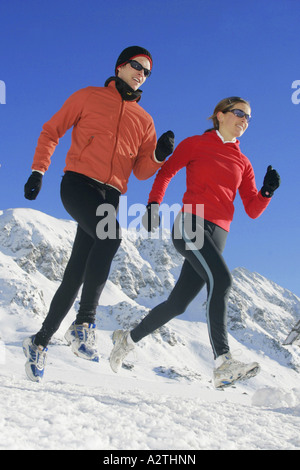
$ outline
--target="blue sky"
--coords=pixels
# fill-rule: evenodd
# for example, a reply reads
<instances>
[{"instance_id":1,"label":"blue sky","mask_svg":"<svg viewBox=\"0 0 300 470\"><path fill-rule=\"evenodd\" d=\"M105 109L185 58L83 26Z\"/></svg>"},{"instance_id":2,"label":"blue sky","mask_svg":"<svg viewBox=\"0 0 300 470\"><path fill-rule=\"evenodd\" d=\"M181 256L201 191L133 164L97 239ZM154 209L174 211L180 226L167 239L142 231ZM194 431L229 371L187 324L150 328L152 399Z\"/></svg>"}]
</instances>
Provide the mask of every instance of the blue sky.
<instances>
[{"instance_id":1,"label":"blue sky","mask_svg":"<svg viewBox=\"0 0 300 470\"><path fill-rule=\"evenodd\" d=\"M31 172L31 164L37 140L43 124L56 112L71 93L85 86L103 86L105 79L112 75L117 57L125 47L137 44L149 49L153 56L154 63L152 76L144 83L141 104L153 117L158 135L170 128L175 132L176 144L188 136L202 133L209 125L208 119L218 101L228 96L239 95L249 100L252 107L252 120L246 133L241 139L241 149L251 161L254 168L258 188L260 188L268 165L272 164L281 174L282 183L266 212L258 220L251 220L245 213L238 195L236 199L236 211L224 255L230 269L240 266L259 273L300 295L299 148L300 104L292 103L299 101L300 75L299 42L300 0L254 0L250 2L215 0L116 0L112 2L101 0L2 0L0 6L0 80L6 85L0 89L0 103L7 102L0 105L0 209L23 207L33 208L59 218L69 218L60 201L59 188L67 150L70 144L70 130L61 141L53 156L51 165L44 178L43 187L36 201L25 201L23 194L24 184ZM131 176L127 196L127 204L146 203L154 178L141 182ZM171 204L180 202L185 189L185 171L181 170L172 181L167 191L164 202Z\"/></svg>"}]
</instances>

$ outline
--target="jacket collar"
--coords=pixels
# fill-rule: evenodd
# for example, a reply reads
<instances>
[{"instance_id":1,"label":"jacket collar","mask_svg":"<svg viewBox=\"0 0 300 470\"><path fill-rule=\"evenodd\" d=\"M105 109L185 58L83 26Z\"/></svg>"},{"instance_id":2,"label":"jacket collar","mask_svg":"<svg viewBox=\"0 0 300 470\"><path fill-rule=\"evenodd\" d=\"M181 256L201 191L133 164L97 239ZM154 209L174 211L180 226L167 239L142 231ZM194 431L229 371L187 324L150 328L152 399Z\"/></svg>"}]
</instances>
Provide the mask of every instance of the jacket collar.
<instances>
[{"instance_id":1,"label":"jacket collar","mask_svg":"<svg viewBox=\"0 0 300 470\"><path fill-rule=\"evenodd\" d=\"M105 83L105 87L109 86L111 82L115 81L115 86L118 91L120 94L123 100L128 101L134 101L138 102L141 98L142 92L141 90L137 90L135 91L124 81L118 77L114 76L108 78Z\"/></svg>"},{"instance_id":2,"label":"jacket collar","mask_svg":"<svg viewBox=\"0 0 300 470\"><path fill-rule=\"evenodd\" d=\"M216 129L216 133L223 142L224 143L236 143L237 141L236 137L235 139L234 137L233 140L229 141L225 141L225 140L221 133L217 130Z\"/></svg>"}]
</instances>

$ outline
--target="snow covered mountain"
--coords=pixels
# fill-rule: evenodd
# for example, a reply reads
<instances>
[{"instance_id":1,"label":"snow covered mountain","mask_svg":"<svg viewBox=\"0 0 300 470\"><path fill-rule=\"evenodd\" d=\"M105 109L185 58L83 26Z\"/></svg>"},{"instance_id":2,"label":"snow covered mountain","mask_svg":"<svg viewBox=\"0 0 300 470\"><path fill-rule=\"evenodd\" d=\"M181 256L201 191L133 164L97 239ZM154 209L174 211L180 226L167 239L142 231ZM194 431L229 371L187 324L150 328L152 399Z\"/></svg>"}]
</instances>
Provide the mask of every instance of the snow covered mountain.
<instances>
[{"instance_id":1,"label":"snow covered mountain","mask_svg":"<svg viewBox=\"0 0 300 470\"><path fill-rule=\"evenodd\" d=\"M0 277L1 307L14 314L21 306L28 315L33 315L41 321L45 316L49 303L49 299L60 281L70 254L76 228L76 222L56 219L38 211L26 209L16 209L0 212ZM109 288L116 293L111 305L100 305L98 319L100 323L113 318L117 321L120 327L130 327L137 321L152 307L166 298L178 277L182 263L182 258L174 248L168 232L163 232L162 237L151 239L145 234L123 230L123 240L121 246L114 259L109 279ZM252 273L244 268L238 268L233 271L234 284L230 295L228 312L229 326L232 336L249 348L262 350L271 357L297 369L300 365L298 356L291 354L281 343L300 316L300 300L297 296L256 273ZM205 322L205 292L201 293L181 319L198 322Z\"/></svg>"},{"instance_id":2,"label":"snow covered mountain","mask_svg":"<svg viewBox=\"0 0 300 470\"><path fill-rule=\"evenodd\" d=\"M202 393L209 392L205 397L220 393L212 390L211 377L213 360L208 338L205 315L206 291L201 292L182 316L174 320L140 343L134 357L130 356L119 375L114 375L109 368L107 359L111 349L111 332L117 328L130 328L146 314L149 309L166 298L179 275L183 259L174 249L168 232L163 232L160 237L148 238L147 234L123 230L123 241L113 263L109 279L97 311L99 351L104 360L101 369L110 385L115 391L134 390L138 387L148 392L160 390L166 383L169 393L181 396L179 389L169 388L174 384L181 385L185 398L199 393L199 386ZM0 210L0 383L10 383L13 375L17 384L26 383L28 387L37 387L25 379L21 342L24 338L38 330L47 312L49 304L61 278L70 253L77 225L72 221L56 219L38 211L27 209ZM299 375L300 371L300 350L298 346L282 346L283 341L300 316L300 299L291 292L258 274L249 272L246 268L238 268L233 271L234 284L229 298L228 315L231 350L241 355L241 360L257 360L262 366L261 374L247 383L239 385L239 394L253 394L252 404L263 406L272 404L283 405L282 397L300 409ZM78 378L74 361L79 361L81 370L86 368L90 375L94 365L73 357L64 358L65 352L63 334L76 315L77 301L54 337L48 354L51 362L47 367L45 381L49 380L49 386L54 383L70 387L87 385L94 386L96 378ZM6 401L6 395L0 385L0 402ZM121 436L119 445L130 449ZM10 442L7 433L2 433L0 412L0 433L8 437L5 442ZM275 393L265 393L266 386ZM21 448L26 447L20 436ZM146 443L146 448L151 448L151 444ZM299 438L296 447L300 444Z\"/></svg>"}]
</instances>

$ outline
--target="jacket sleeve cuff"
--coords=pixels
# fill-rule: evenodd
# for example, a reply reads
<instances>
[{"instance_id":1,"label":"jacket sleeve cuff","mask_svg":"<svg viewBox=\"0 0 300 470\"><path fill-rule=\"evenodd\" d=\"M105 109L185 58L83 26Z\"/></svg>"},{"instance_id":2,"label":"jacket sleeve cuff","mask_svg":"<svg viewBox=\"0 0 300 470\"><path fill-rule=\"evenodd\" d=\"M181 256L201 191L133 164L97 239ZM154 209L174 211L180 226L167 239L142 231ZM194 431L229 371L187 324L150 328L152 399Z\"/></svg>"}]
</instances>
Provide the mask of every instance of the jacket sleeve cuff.
<instances>
[{"instance_id":1,"label":"jacket sleeve cuff","mask_svg":"<svg viewBox=\"0 0 300 470\"><path fill-rule=\"evenodd\" d=\"M154 161L159 164L163 164L165 160L162 161L158 159L157 160L156 153L154 150L153 157Z\"/></svg>"}]
</instances>

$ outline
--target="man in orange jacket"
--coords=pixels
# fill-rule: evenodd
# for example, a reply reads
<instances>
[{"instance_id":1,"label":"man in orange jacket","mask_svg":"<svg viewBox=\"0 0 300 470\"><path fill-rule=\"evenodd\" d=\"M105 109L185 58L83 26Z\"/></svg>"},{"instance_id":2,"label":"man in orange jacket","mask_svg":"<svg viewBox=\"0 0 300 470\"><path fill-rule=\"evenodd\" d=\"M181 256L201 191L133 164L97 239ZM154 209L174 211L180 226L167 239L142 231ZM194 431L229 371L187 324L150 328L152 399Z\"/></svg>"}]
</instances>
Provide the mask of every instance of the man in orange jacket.
<instances>
[{"instance_id":1,"label":"man in orange jacket","mask_svg":"<svg viewBox=\"0 0 300 470\"><path fill-rule=\"evenodd\" d=\"M108 277L112 260L121 243L120 227L116 218L120 195L126 193L128 180L132 171L138 179L144 180L152 176L162 165L166 157L172 153L174 148L174 135L172 131L165 132L157 141L153 119L138 103L142 93L140 87L150 75L153 61L150 52L140 46L132 46L123 50L116 62L115 75L107 80L104 87L87 87L76 92L69 97L59 111L45 124L38 140L32 166L32 173L25 185L25 197L30 200L35 199L41 189L43 176L49 167L52 155L61 137L72 127L72 143L67 155L61 187L61 197L65 208L78 224L77 231L70 259L65 271L62 282L52 300L48 314L39 332L35 335L25 339L23 343L23 349L27 359L25 369L28 377L34 381L40 381L43 376L48 343L73 305L82 284L80 306L76 319L67 332L65 336L75 354L83 358L98 362L99 358L96 345L95 324L96 309L102 292ZM99 208L108 205L114 210L114 237L104 233L99 237L97 227L101 218Z\"/></svg>"}]
</instances>

